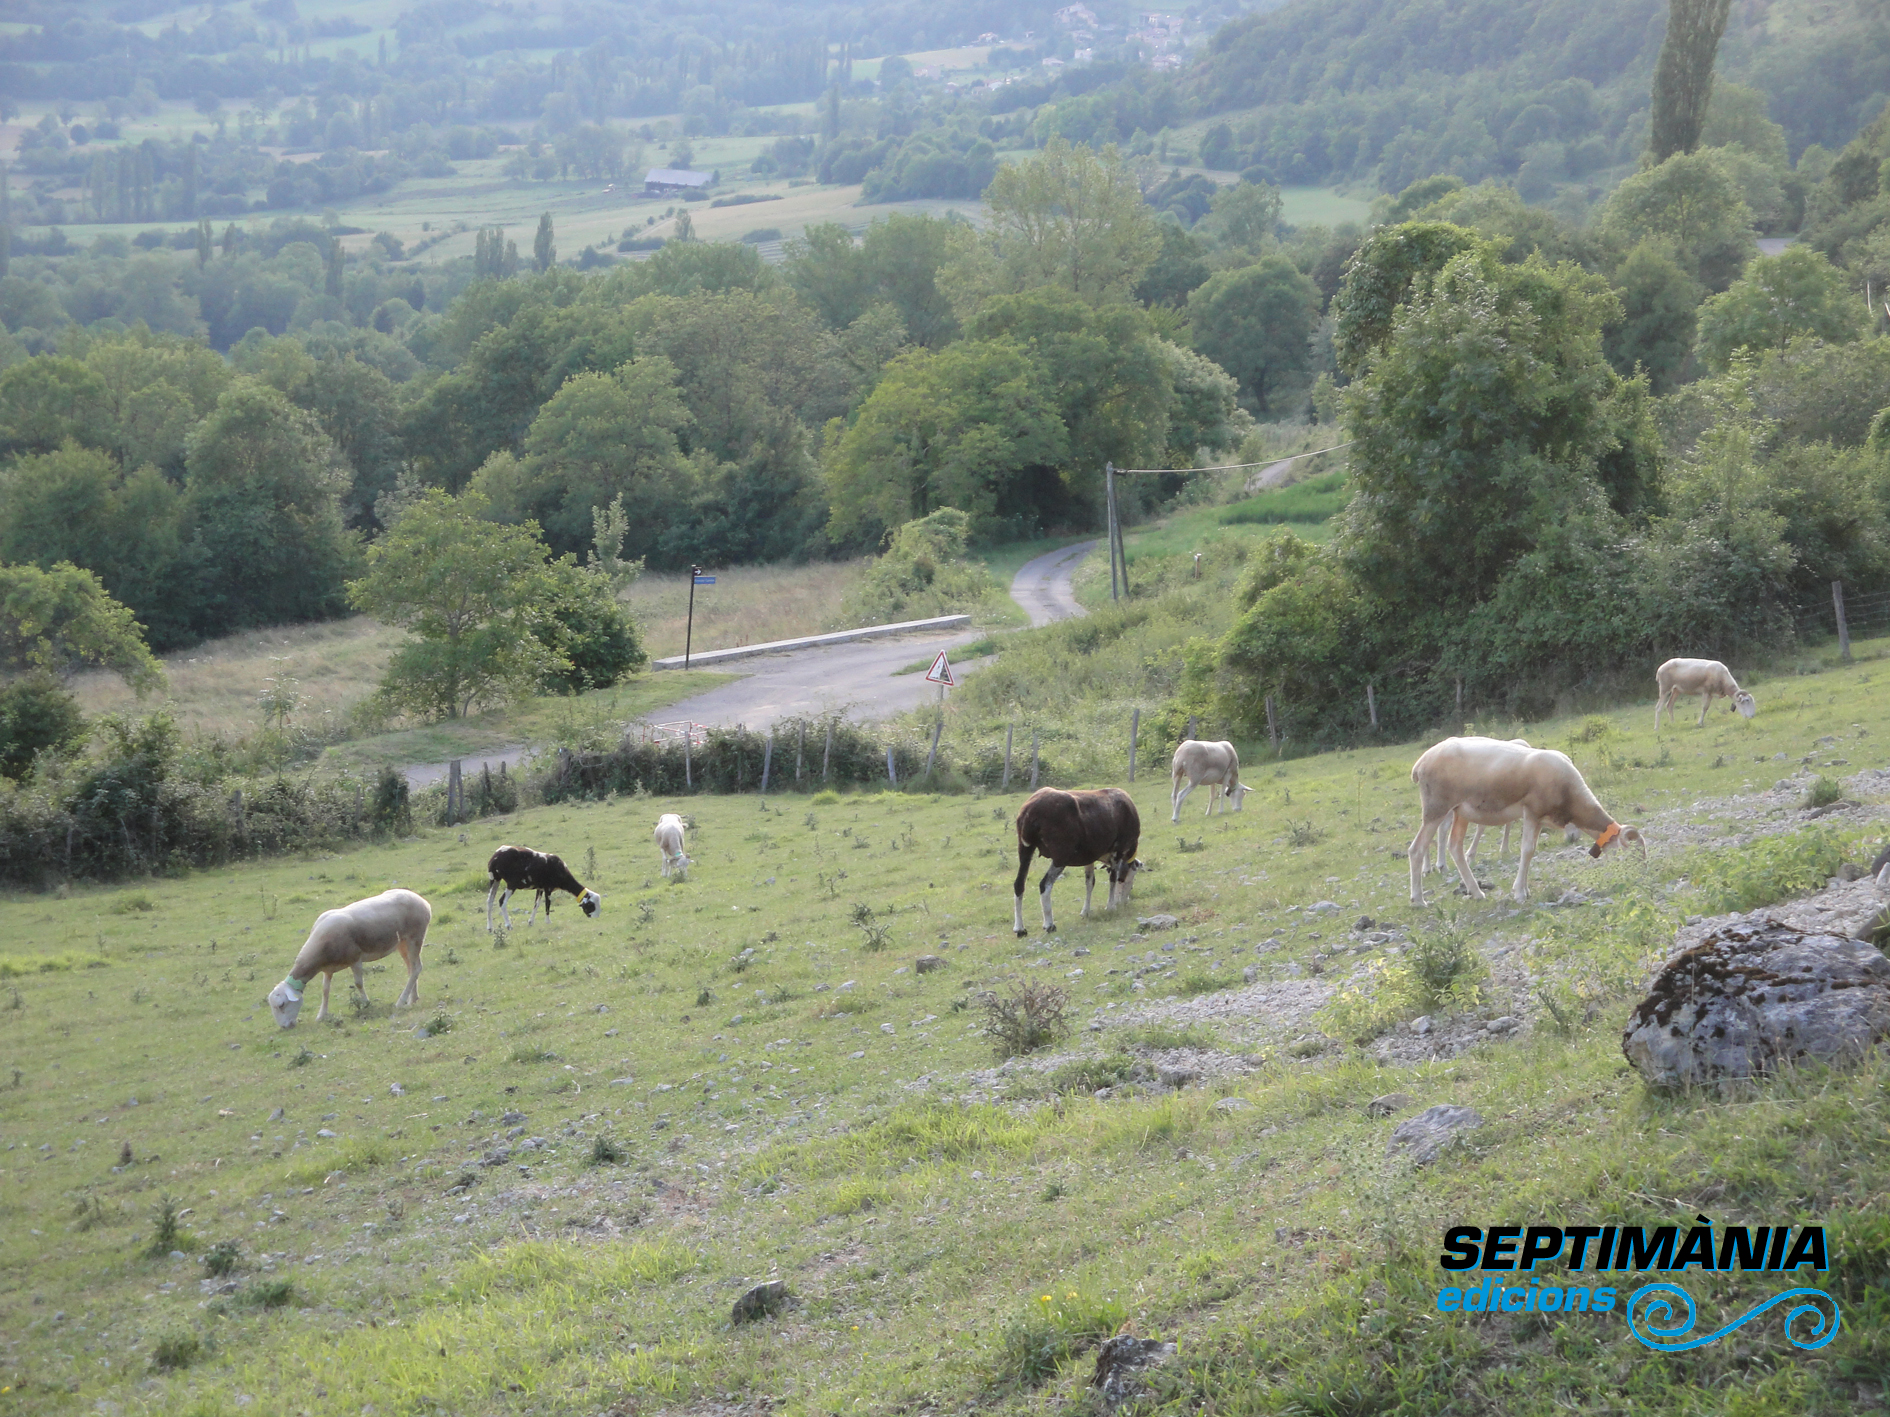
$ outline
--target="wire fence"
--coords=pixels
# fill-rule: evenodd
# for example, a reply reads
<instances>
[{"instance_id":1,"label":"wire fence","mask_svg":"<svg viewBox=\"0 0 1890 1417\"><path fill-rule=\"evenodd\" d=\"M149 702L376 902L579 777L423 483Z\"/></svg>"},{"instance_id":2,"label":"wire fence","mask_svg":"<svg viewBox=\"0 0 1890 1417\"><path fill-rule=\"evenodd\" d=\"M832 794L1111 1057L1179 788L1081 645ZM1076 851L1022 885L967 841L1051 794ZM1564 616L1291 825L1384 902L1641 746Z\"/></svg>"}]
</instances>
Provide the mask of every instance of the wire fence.
<instances>
[{"instance_id":1,"label":"wire fence","mask_svg":"<svg viewBox=\"0 0 1890 1417\"><path fill-rule=\"evenodd\" d=\"M1856 594L1846 591L1842 598L1845 627L1852 642L1890 637L1890 590ZM1835 644L1840 638L1836 597L1827 594L1807 598L1797 607L1793 617L1796 636L1800 644L1807 647Z\"/></svg>"}]
</instances>

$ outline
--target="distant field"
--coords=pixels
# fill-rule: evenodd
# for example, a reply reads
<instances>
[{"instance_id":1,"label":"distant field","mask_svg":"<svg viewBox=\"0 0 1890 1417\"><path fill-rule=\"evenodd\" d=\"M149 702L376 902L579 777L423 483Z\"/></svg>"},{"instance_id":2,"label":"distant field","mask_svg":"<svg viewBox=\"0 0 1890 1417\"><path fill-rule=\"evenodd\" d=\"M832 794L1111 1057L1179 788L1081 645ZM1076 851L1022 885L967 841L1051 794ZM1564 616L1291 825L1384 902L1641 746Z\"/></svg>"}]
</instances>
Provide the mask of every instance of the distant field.
<instances>
[{"instance_id":1,"label":"distant field","mask_svg":"<svg viewBox=\"0 0 1890 1417\"><path fill-rule=\"evenodd\" d=\"M841 601L867 565L866 559L840 562L814 562L798 565L711 568L717 583L695 589L693 649L700 651L737 647L824 631L839 625ZM642 576L627 592L627 603L637 620L652 658L683 653L691 579L684 573L654 572Z\"/></svg>"}]
</instances>

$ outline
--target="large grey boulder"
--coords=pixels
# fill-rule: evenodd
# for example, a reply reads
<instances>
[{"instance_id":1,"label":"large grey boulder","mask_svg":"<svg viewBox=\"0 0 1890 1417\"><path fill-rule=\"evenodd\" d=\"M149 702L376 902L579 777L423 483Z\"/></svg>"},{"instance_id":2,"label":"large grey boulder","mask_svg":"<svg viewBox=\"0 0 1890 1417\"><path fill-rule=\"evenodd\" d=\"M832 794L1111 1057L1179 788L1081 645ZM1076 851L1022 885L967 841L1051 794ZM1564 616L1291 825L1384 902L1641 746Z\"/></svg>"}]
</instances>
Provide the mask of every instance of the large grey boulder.
<instances>
[{"instance_id":1,"label":"large grey boulder","mask_svg":"<svg viewBox=\"0 0 1890 1417\"><path fill-rule=\"evenodd\" d=\"M1651 1085L1667 1088L1711 1084L1765 1074L1785 1060L1808 1059L1832 1065L1855 1059L1890 1034L1890 958L1864 941L1833 933L1813 933L1775 919L1756 917L1720 927L1669 960L1629 1019L1621 1044L1626 1058Z\"/></svg>"}]
</instances>

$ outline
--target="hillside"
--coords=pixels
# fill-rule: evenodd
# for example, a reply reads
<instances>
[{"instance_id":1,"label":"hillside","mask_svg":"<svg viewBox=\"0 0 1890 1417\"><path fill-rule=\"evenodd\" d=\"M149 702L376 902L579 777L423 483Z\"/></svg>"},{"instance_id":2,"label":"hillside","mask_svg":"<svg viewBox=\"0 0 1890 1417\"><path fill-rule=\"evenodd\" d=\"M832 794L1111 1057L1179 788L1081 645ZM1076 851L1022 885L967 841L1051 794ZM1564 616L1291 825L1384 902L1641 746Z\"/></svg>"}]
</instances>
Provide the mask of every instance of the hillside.
<instances>
[{"instance_id":1,"label":"hillside","mask_svg":"<svg viewBox=\"0 0 1890 1417\"><path fill-rule=\"evenodd\" d=\"M1183 81L1195 113L1231 118L1237 152L1215 166L1264 166L1277 181L1375 180L1388 192L1435 172L1452 172L1470 182L1514 175L1539 144L1557 144L1571 178L1632 164L1644 142L1649 85L1667 19L1664 0L1476 0L1444 6L1405 0L1305 0L1236 20L1216 33L1203 60ZM1801 0L1758 0L1737 7L1720 50L1719 75L1758 87L1787 133L1793 158L1812 142L1835 150L1873 116L1890 84L1890 23L1881 7L1862 0L1813 5Z\"/></svg>"}]
</instances>

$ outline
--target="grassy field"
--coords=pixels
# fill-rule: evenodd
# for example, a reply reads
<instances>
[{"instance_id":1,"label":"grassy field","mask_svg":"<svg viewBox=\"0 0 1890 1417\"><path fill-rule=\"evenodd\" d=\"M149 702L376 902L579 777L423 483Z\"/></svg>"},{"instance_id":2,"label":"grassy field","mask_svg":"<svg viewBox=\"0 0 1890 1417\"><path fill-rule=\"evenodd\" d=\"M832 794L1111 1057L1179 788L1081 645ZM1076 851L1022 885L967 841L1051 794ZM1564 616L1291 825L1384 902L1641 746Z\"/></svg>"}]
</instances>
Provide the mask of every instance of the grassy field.
<instances>
[{"instance_id":1,"label":"grassy field","mask_svg":"<svg viewBox=\"0 0 1890 1417\"><path fill-rule=\"evenodd\" d=\"M1526 910L1499 899L1413 909L1400 854L1413 826L1412 743L1250 767L1246 811L1169 826L1165 781L1137 783L1144 828L1135 912L1080 920L1073 877L1058 889L1060 933L1010 938L1013 795L634 799L543 808L373 848L0 904L0 1412L235 1413L729 1411L1086 1410L1087 1347L1122 1323L1181 1345L1153 1386L1164 1411L1839 1413L1879 1400L1885 1370L1887 1074L1795 1075L1751 1090L1737 1105L1649 1095L1622 1064L1616 1041L1625 1010L1679 917L1773 894L1812 861L1868 858L1884 821L1804 824L1793 790L1759 796L1800 765L1839 776L1885 763L1884 663L1807 664L1804 675L1753 677L1760 715L1653 735L1644 701L1594 720L1529 724L1531 741L1568 747L1612 810L1649 829L1653 859L1545 850ZM1453 1223L1690 1223L1697 1210L1718 1222L1828 1224L1844 1331L1817 1354L1791 1349L1770 1319L1695 1354L1649 1354L1615 1315L1444 1319L1431 1306L1440 1228ZM400 883L435 906L419 1008L390 1014L400 970L371 967L371 1002L278 1032L262 1004L318 910ZM483 929L483 855L503 839L559 850L606 899L595 921L571 907L498 940ZM974 997L1027 979L1067 989L1074 1039L1000 1070ZM1489 1121L1447 1162L1425 1169L1391 1157L1366 1100L1390 1092L1473 1106ZM1441 1002L1423 996L1404 955L1349 926L1361 914L1410 942L1454 934L1476 948ZM1416 1014L1525 1021L1454 1057L1416 1058L1395 1020ZM1715 1326L1781 1284L1697 1273L1684 1281ZM694 815L689 879L660 879L648 824L670 808ZM779 1277L797 1303L765 1323L731 1327L728 1306L750 1284ZM1182 923L1143 939L1131 915L1158 910ZM1739 838L1783 829L1782 847L1746 852ZM1201 1076L1177 1092L1152 1080L1179 1065ZM1575 886L1589 906L1547 906Z\"/></svg>"}]
</instances>

